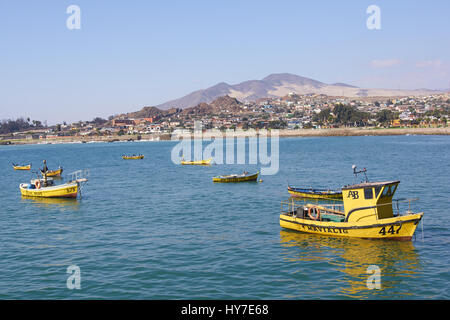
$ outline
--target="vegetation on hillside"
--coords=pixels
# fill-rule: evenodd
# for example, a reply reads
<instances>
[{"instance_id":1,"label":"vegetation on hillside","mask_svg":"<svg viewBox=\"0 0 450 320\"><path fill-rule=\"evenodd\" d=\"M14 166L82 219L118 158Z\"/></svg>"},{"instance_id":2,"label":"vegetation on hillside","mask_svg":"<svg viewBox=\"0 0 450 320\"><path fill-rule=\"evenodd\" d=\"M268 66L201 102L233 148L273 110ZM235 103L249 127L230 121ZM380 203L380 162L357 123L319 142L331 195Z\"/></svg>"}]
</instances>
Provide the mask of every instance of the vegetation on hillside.
<instances>
[{"instance_id":1,"label":"vegetation on hillside","mask_svg":"<svg viewBox=\"0 0 450 320\"><path fill-rule=\"evenodd\" d=\"M25 131L26 130L39 129L44 127L41 122L41 121L34 120L30 120L30 118L25 119L23 118L19 118L15 120L7 119L9 120L2 120L0 123L0 134L9 134L15 132Z\"/></svg>"}]
</instances>

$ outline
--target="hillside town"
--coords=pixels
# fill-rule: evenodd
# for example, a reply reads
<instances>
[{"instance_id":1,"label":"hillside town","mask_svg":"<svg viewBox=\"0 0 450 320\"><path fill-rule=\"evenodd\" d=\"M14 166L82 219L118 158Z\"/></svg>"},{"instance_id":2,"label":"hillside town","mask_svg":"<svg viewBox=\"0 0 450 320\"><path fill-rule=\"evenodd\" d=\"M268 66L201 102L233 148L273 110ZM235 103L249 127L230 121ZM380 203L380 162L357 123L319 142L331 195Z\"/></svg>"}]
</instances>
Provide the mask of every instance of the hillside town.
<instances>
[{"instance_id":1,"label":"hillside town","mask_svg":"<svg viewBox=\"0 0 450 320\"><path fill-rule=\"evenodd\" d=\"M161 137L176 132L193 132L195 121L201 121L203 129L243 131L251 129L278 129L289 130L363 127L382 128L410 128L447 127L449 122L450 108L450 93L445 93L420 97L363 97L359 98L333 97L321 94L310 94L300 95L291 93L283 97L265 98L250 102L242 102L229 96L223 96L209 103L201 103L193 107L182 109L175 106L167 110L162 110L155 107L145 107L139 111L131 113L111 116L107 119L96 118L91 121L81 121L69 124L63 123L51 126L44 125L39 121L27 119L3 120L0 126L0 138L3 144L14 143L15 140L40 141L69 138L107 137L110 141L114 141L114 137L121 137L121 141L129 135L139 140L143 135Z\"/></svg>"}]
</instances>

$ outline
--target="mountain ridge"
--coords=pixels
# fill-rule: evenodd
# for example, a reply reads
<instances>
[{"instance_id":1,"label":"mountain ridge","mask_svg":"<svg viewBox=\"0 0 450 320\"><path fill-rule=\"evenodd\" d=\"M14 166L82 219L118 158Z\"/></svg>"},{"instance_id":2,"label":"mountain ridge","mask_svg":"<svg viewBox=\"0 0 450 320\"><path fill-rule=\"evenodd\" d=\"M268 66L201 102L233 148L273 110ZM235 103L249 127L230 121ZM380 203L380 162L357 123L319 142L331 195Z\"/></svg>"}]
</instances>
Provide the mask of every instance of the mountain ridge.
<instances>
[{"instance_id":1,"label":"mountain ridge","mask_svg":"<svg viewBox=\"0 0 450 320\"><path fill-rule=\"evenodd\" d=\"M327 84L323 82L309 78L289 73L273 73L260 80L248 80L237 84L231 85L225 82L221 82L208 88L195 91L180 98L176 99L157 105L158 108L164 110L174 108L179 108L183 109L196 106L201 103L209 103L222 96L228 95L241 101L253 101L262 98L267 98L282 97L292 92L298 94L308 94L312 93L321 94L325 94L331 96L358 97L381 96L410 96L427 95L438 92L437 90L421 89L410 90L392 89L378 89L362 88L344 83L339 83Z\"/></svg>"}]
</instances>

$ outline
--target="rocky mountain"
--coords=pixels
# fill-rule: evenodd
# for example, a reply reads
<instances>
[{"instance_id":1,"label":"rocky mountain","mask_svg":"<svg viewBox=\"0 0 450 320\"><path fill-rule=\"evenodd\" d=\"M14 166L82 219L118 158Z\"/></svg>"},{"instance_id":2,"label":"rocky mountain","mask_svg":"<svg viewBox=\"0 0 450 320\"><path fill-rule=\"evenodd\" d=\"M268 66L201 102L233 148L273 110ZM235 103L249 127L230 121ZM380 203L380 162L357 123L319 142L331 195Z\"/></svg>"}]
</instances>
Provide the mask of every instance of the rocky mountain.
<instances>
[{"instance_id":1,"label":"rocky mountain","mask_svg":"<svg viewBox=\"0 0 450 320\"><path fill-rule=\"evenodd\" d=\"M183 97L158 105L158 109L185 108L196 106L201 103L210 103L219 97L227 95L242 101L253 101L260 98L277 97L282 97L293 92L299 94L307 94L311 93L324 94L331 96L358 97L377 96L411 96L428 95L436 92L436 91L424 89L412 90L370 89L366 88L360 88L349 84L341 83L327 84L316 80L288 73L272 74L261 80L250 80L238 84L232 85L222 82L209 88L193 92Z\"/></svg>"},{"instance_id":2,"label":"rocky mountain","mask_svg":"<svg viewBox=\"0 0 450 320\"><path fill-rule=\"evenodd\" d=\"M181 109L173 108L165 110L162 110L156 107L151 106L153 107L145 107L138 111L125 114L120 114L122 115L115 116L115 118L119 118L123 117L128 118L144 118L159 117L163 117L167 116L181 112Z\"/></svg>"},{"instance_id":3,"label":"rocky mountain","mask_svg":"<svg viewBox=\"0 0 450 320\"><path fill-rule=\"evenodd\" d=\"M221 96L209 103L202 102L193 107L189 107L184 109L177 108L173 108L166 110L160 109L157 107L145 107L138 111L119 115L115 116L117 118L146 118L155 117L160 118L165 117L169 117L176 114L186 115L190 114L203 116L204 115L213 115L218 114L222 112L227 111L231 113L235 113L244 110L244 104L235 98L225 95L226 96Z\"/></svg>"},{"instance_id":4,"label":"rocky mountain","mask_svg":"<svg viewBox=\"0 0 450 320\"><path fill-rule=\"evenodd\" d=\"M220 97L209 103L202 102L196 106L187 108L182 111L182 113L189 114L201 115L205 115L210 114L208 115L218 114L221 112L225 112L227 111L231 113L236 113L243 110L244 104L235 98L226 95Z\"/></svg>"}]
</instances>

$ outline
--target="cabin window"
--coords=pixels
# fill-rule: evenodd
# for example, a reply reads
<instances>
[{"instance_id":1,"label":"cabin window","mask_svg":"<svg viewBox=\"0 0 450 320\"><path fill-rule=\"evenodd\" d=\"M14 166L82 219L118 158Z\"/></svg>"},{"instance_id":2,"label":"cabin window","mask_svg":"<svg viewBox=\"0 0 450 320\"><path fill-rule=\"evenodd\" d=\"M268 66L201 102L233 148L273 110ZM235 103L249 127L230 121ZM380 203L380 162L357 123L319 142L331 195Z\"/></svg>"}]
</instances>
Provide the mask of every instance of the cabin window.
<instances>
[{"instance_id":1,"label":"cabin window","mask_svg":"<svg viewBox=\"0 0 450 320\"><path fill-rule=\"evenodd\" d=\"M382 197L387 197L392 195L391 186L385 186L382 194Z\"/></svg>"},{"instance_id":2,"label":"cabin window","mask_svg":"<svg viewBox=\"0 0 450 320\"><path fill-rule=\"evenodd\" d=\"M364 195L366 200L369 199L373 199L373 189L371 188L365 188L364 191Z\"/></svg>"},{"instance_id":3,"label":"cabin window","mask_svg":"<svg viewBox=\"0 0 450 320\"><path fill-rule=\"evenodd\" d=\"M381 190L381 187L379 186L377 187L375 187L375 198L377 198Z\"/></svg>"}]
</instances>

